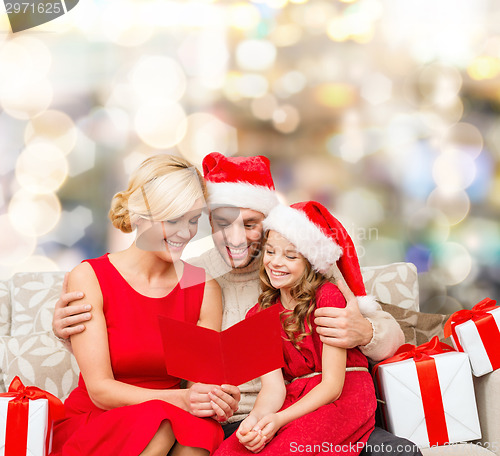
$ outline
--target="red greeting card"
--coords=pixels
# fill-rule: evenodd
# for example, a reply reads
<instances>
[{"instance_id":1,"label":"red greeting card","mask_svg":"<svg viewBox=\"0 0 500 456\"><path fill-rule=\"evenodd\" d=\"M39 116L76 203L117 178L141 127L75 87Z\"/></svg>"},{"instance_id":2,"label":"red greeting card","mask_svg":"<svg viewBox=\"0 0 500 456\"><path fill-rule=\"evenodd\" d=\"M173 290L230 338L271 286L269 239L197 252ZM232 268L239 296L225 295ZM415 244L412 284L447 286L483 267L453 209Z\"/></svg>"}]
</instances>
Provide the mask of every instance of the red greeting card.
<instances>
[{"instance_id":1,"label":"red greeting card","mask_svg":"<svg viewBox=\"0 0 500 456\"><path fill-rule=\"evenodd\" d=\"M162 335L167 371L170 375L192 381L213 384L224 384L239 385L271 371L284 366L280 329L279 306L272 306L220 332L197 326L193 324L173 319L163 316L159 316L159 322Z\"/></svg>"}]
</instances>

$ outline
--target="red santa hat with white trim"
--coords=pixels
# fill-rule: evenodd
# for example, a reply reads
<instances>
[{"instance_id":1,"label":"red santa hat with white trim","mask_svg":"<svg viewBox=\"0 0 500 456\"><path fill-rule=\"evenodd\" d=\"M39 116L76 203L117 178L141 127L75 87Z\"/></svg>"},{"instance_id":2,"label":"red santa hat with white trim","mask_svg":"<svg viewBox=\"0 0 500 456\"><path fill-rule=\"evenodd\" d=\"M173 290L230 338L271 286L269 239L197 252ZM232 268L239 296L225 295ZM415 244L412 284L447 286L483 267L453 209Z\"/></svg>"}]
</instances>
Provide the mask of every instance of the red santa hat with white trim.
<instances>
[{"instance_id":1,"label":"red santa hat with white trim","mask_svg":"<svg viewBox=\"0 0 500 456\"><path fill-rule=\"evenodd\" d=\"M272 208L278 204L273 180L271 175L269 159L263 156L243 157L227 157L217 152L213 152L204 157L202 165L205 179L207 183L208 197L208 204L210 208L227 206L252 209L267 215Z\"/></svg>"},{"instance_id":2,"label":"red santa hat with white trim","mask_svg":"<svg viewBox=\"0 0 500 456\"><path fill-rule=\"evenodd\" d=\"M375 312L379 307L373 296L367 296L360 268L357 254L352 240L343 225L320 203L312 201L293 204L289 207L280 204L272 209L263 223L264 229L276 231L291 242L297 249L311 264L316 271L326 273L335 263L351 291L356 295L360 311L365 315Z\"/></svg>"}]
</instances>

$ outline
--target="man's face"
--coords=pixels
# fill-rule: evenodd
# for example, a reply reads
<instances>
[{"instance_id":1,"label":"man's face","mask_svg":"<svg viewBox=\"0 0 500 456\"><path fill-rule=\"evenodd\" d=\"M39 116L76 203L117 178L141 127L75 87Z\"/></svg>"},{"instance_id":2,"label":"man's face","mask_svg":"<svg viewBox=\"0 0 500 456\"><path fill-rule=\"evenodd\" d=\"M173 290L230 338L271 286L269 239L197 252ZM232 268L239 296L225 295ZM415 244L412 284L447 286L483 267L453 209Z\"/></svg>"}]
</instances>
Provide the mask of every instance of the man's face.
<instances>
[{"instance_id":1,"label":"man's face","mask_svg":"<svg viewBox=\"0 0 500 456\"><path fill-rule=\"evenodd\" d=\"M210 221L212 228L214 244L227 264L234 268L243 268L249 265L260 253L263 234L262 222L264 218L264 214L254 210L244 208L228 207L221 207L211 211L210 216Z\"/></svg>"}]
</instances>

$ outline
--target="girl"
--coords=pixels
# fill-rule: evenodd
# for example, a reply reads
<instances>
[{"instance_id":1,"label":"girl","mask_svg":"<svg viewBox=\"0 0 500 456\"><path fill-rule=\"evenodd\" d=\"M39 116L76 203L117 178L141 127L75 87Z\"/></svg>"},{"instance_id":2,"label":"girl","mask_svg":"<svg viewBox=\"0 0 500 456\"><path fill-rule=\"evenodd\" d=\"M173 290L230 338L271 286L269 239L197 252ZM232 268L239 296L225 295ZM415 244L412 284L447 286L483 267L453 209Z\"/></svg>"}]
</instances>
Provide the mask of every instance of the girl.
<instances>
[{"instance_id":1,"label":"girl","mask_svg":"<svg viewBox=\"0 0 500 456\"><path fill-rule=\"evenodd\" d=\"M318 202L297 203L291 207L279 206L274 208L264 222L266 233L261 269L262 292L257 305L248 312L249 316L272 305L278 305L281 311L283 347L285 367L262 376L262 387L252 412L241 424L236 433L223 443L215 455L235 455L261 452L266 455L306 454L353 455L360 453L374 427L376 402L373 383L367 368L367 360L357 348L347 350L322 344L311 317L315 308L326 306L345 307L345 301L340 291L324 274L341 255L338 265L349 285L357 293L365 294L356 254L351 240L342 225Z\"/></svg>"},{"instance_id":2,"label":"girl","mask_svg":"<svg viewBox=\"0 0 500 456\"><path fill-rule=\"evenodd\" d=\"M166 315L220 331L222 310L220 289L216 282L205 276L204 270L179 261L181 254L188 241L194 237L204 204L205 184L199 172L185 160L170 155L158 155L146 159L131 177L128 189L115 195L109 215L114 226L126 233L137 227L136 240L128 249L83 262L69 274L69 289L86 291L83 299L91 308L92 317L86 324L86 331L71 337L72 348L81 370L79 384L65 402L66 418L55 426L53 455L163 455L209 455L221 443L224 434L214 419L197 417L213 415L211 410L193 410L191 403L193 397L191 389L180 389L180 379L167 375L157 315ZM209 394L216 408L219 399Z\"/></svg>"}]
</instances>

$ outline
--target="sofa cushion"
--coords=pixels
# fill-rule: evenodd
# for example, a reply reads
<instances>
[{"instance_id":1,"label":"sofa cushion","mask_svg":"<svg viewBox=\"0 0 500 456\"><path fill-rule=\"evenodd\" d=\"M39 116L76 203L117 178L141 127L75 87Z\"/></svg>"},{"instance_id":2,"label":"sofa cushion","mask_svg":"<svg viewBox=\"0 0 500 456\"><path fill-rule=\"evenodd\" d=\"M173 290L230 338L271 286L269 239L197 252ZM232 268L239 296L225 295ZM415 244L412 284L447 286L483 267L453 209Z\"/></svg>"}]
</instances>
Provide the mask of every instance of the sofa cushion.
<instances>
[{"instance_id":1,"label":"sofa cushion","mask_svg":"<svg viewBox=\"0 0 500 456\"><path fill-rule=\"evenodd\" d=\"M0 336L0 366L3 373L4 384L7 388L14 376L18 375L26 386L36 386L45 390L64 400L72 390L77 386L79 369L74 357L60 342L55 339L51 332L43 332L39 333L17 336Z\"/></svg>"},{"instance_id":2,"label":"sofa cushion","mask_svg":"<svg viewBox=\"0 0 500 456\"><path fill-rule=\"evenodd\" d=\"M419 311L419 299L418 276L416 266L411 263L394 263L387 265L361 268L361 272L363 277L367 294L375 296L378 300L388 304L393 304L405 309L410 309L414 311Z\"/></svg>"},{"instance_id":3,"label":"sofa cushion","mask_svg":"<svg viewBox=\"0 0 500 456\"><path fill-rule=\"evenodd\" d=\"M420 345L429 341L432 337L437 336L441 341L451 345L451 338L444 338L444 325L450 315L436 314L418 312L408 309L403 309L397 306L380 302L382 309L392 315L400 325L405 337L405 343L410 343L414 345Z\"/></svg>"},{"instance_id":4,"label":"sofa cushion","mask_svg":"<svg viewBox=\"0 0 500 456\"><path fill-rule=\"evenodd\" d=\"M52 317L55 304L61 293L64 276L65 272L45 272L41 273L17 273L11 278L12 300L12 318L11 335L15 336L19 336L43 332L47 332L52 330Z\"/></svg>"},{"instance_id":5,"label":"sofa cushion","mask_svg":"<svg viewBox=\"0 0 500 456\"><path fill-rule=\"evenodd\" d=\"M0 336L6 335L10 335L11 325L11 301L9 285L9 281L0 281Z\"/></svg>"}]
</instances>

